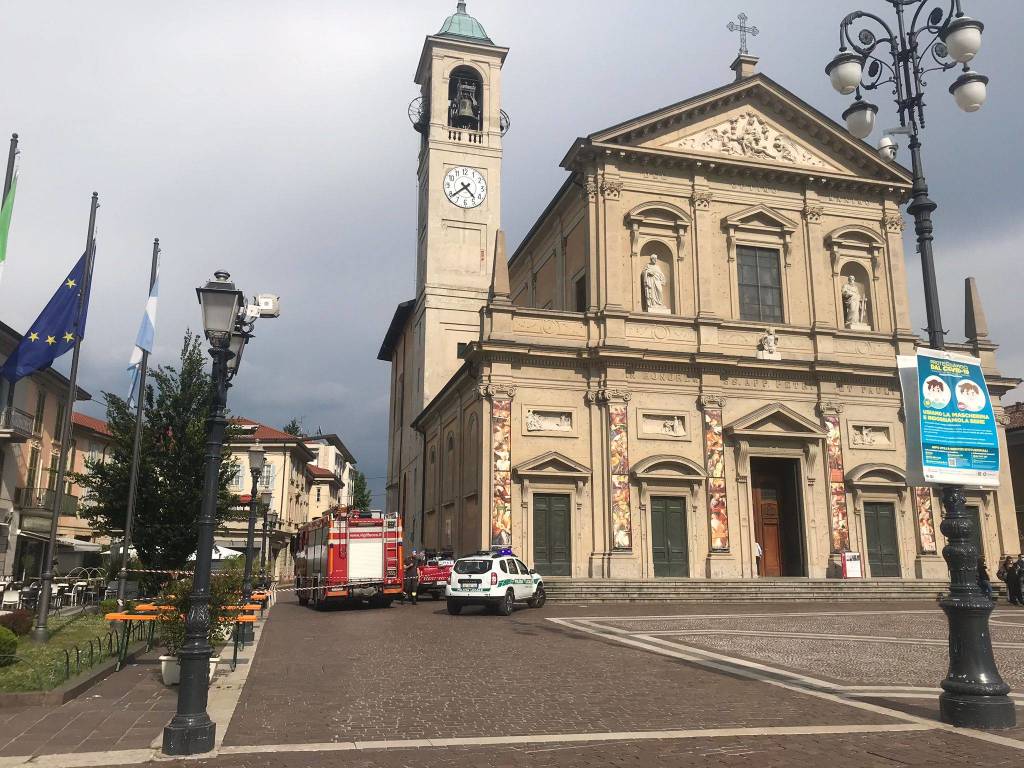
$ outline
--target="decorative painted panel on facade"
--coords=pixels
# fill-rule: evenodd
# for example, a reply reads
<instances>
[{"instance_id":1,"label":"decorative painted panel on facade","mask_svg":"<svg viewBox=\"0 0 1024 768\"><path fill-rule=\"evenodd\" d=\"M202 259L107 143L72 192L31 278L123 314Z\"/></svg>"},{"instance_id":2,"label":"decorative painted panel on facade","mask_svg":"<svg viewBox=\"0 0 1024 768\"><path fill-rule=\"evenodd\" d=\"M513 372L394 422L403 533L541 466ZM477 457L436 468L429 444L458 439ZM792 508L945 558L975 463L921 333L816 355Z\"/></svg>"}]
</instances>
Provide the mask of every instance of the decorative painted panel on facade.
<instances>
[{"instance_id":1,"label":"decorative painted panel on facade","mask_svg":"<svg viewBox=\"0 0 1024 768\"><path fill-rule=\"evenodd\" d=\"M839 416L835 414L825 414L823 418L827 431L826 443L828 464L831 538L832 553L848 551L850 544L843 450Z\"/></svg>"},{"instance_id":2,"label":"decorative painted panel on facade","mask_svg":"<svg viewBox=\"0 0 1024 768\"><path fill-rule=\"evenodd\" d=\"M725 471L725 458L723 438L723 412L721 408L706 408L704 412L705 462L708 478L708 503L711 543L711 551L729 551L730 539Z\"/></svg>"},{"instance_id":3,"label":"decorative painted panel on facade","mask_svg":"<svg viewBox=\"0 0 1024 768\"><path fill-rule=\"evenodd\" d=\"M612 536L614 549L631 549L630 497L628 446L628 413L626 405L609 405L609 450L610 456Z\"/></svg>"},{"instance_id":4,"label":"decorative painted panel on facade","mask_svg":"<svg viewBox=\"0 0 1024 768\"><path fill-rule=\"evenodd\" d=\"M511 401L506 399L493 399L491 407L492 441L492 480L493 492L491 516L491 545L509 546L512 542L511 533Z\"/></svg>"},{"instance_id":5,"label":"decorative painted panel on facade","mask_svg":"<svg viewBox=\"0 0 1024 768\"><path fill-rule=\"evenodd\" d=\"M932 494L930 488L926 487L913 487L914 502L918 523L920 553L925 554L936 554L937 550L933 511Z\"/></svg>"}]
</instances>

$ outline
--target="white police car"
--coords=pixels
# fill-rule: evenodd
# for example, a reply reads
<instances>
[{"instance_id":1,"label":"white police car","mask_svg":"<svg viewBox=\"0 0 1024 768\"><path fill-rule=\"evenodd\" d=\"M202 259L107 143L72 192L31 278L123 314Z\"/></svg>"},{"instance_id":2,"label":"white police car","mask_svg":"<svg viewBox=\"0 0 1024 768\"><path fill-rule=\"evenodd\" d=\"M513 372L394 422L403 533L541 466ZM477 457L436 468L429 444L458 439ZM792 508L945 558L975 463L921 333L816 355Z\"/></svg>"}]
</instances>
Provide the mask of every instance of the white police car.
<instances>
[{"instance_id":1,"label":"white police car","mask_svg":"<svg viewBox=\"0 0 1024 768\"><path fill-rule=\"evenodd\" d=\"M515 602L526 602L531 608L540 608L546 599L542 577L527 566L506 547L463 557L456 561L446 588L447 609L450 614L457 616L465 605L483 605L496 610L504 616L512 614Z\"/></svg>"}]
</instances>

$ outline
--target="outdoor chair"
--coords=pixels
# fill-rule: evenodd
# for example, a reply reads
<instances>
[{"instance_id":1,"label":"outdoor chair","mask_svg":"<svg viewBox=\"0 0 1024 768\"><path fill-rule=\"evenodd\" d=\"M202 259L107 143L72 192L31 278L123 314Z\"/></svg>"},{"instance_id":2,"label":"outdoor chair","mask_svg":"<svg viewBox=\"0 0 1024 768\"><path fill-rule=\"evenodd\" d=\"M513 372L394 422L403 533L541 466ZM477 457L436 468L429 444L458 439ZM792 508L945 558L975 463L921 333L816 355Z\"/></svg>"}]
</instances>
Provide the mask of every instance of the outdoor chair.
<instances>
[{"instance_id":1,"label":"outdoor chair","mask_svg":"<svg viewBox=\"0 0 1024 768\"><path fill-rule=\"evenodd\" d=\"M20 587L15 589L13 584L5 588L3 593L2 602L0 605L0 610L12 610L17 609L21 601L21 592Z\"/></svg>"}]
</instances>

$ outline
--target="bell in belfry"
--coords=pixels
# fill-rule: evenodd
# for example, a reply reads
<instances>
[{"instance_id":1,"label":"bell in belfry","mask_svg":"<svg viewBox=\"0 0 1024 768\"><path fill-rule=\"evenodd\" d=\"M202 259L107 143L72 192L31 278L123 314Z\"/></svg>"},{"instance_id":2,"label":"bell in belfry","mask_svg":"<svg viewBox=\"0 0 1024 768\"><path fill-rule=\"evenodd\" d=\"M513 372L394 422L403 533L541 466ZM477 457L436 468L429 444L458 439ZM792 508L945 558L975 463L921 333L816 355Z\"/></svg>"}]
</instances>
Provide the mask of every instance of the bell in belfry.
<instances>
[{"instance_id":1,"label":"bell in belfry","mask_svg":"<svg viewBox=\"0 0 1024 768\"><path fill-rule=\"evenodd\" d=\"M478 104L476 97L476 85L469 83L464 83L459 86L457 111L456 114L456 123L457 127L479 130Z\"/></svg>"}]
</instances>

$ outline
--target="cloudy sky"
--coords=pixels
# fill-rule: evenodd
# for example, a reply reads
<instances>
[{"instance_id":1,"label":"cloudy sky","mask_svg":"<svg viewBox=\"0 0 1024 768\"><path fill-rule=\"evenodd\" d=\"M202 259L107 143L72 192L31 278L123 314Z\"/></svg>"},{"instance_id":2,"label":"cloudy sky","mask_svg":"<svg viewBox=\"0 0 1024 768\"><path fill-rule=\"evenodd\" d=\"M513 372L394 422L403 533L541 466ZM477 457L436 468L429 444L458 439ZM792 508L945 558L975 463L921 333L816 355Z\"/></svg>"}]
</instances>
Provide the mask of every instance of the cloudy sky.
<instances>
[{"instance_id":1,"label":"cloudy sky","mask_svg":"<svg viewBox=\"0 0 1024 768\"><path fill-rule=\"evenodd\" d=\"M152 237L161 237L163 253L156 361L174 360L184 331L201 323L194 287L224 267L247 293L272 292L281 295L282 317L260 322L231 395L231 410L276 426L298 416L307 428L340 433L380 495L385 468L388 370L375 356L396 302L410 298L414 284L417 140L405 112L416 91L412 79L424 36L437 31L455 0L303 0L219 0L202 3L142 3L135 0L6 0L0 38L4 98L0 104L0 134L21 133L21 174L6 270L0 288L0 319L24 331L83 249L90 192L100 191L98 251L88 339L83 350L81 383L93 393L126 391L125 369L145 300ZM505 143L503 221L514 247L564 178L558 162L574 138L728 82L738 40L724 26L741 9L761 31L749 44L763 71L837 120L848 102L830 89L822 68L835 52L838 22L847 10L892 11L882 0L860 0L859 6L833 0L747 0L726 8L719 0L648 0L626 3L604 0L470 0L469 8L498 44L509 46L502 101L513 122ZM992 76L989 104L973 116L958 112L947 92L950 74L933 73L928 93L925 166L935 201L936 245L945 325L955 340L963 335L963 277L977 276L1004 374L1024 375L1024 343L1019 332L1020 296L1019 129L1024 84L1005 65L1017 62L1016 2L965 0L966 11L987 23L983 49L974 67ZM919 267L909 260L914 319L923 327ZM895 108L878 97L882 126L896 125ZM102 417L102 405L93 402L84 410Z\"/></svg>"}]
</instances>

